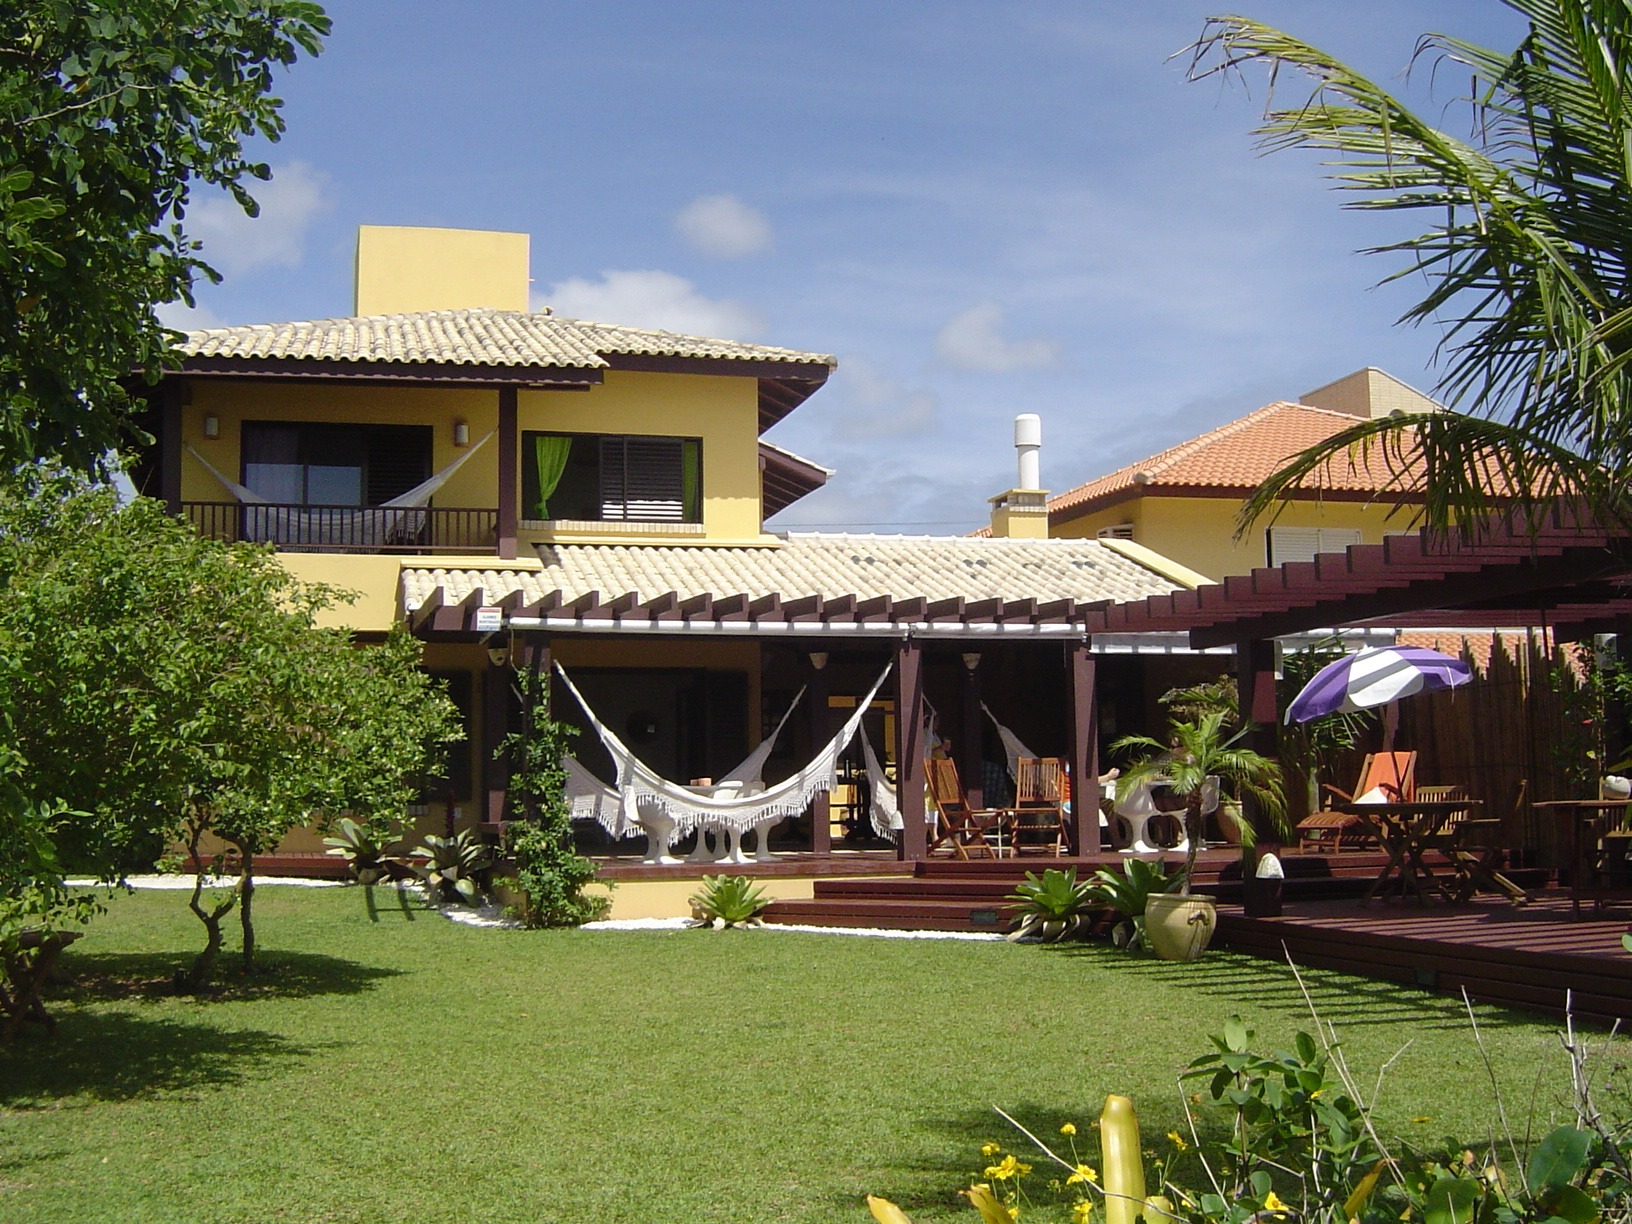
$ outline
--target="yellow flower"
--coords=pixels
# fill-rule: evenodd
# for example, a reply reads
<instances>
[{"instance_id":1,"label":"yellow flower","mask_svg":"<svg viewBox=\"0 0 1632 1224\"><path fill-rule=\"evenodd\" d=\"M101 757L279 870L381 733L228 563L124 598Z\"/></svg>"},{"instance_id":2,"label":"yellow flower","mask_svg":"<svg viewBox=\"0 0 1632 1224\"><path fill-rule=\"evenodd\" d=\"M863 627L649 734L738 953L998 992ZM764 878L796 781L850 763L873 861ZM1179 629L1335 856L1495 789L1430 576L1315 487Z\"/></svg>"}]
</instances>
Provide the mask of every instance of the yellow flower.
<instances>
[{"instance_id":1,"label":"yellow flower","mask_svg":"<svg viewBox=\"0 0 1632 1224\"><path fill-rule=\"evenodd\" d=\"M1072 1224L1086 1224L1093 1212L1093 1202L1084 1199L1075 1204L1072 1210Z\"/></svg>"},{"instance_id":2,"label":"yellow flower","mask_svg":"<svg viewBox=\"0 0 1632 1224\"><path fill-rule=\"evenodd\" d=\"M1180 1134L1177 1130L1168 1132L1167 1136L1177 1149L1178 1151L1182 1152L1188 1149L1189 1145Z\"/></svg>"},{"instance_id":3,"label":"yellow flower","mask_svg":"<svg viewBox=\"0 0 1632 1224\"><path fill-rule=\"evenodd\" d=\"M999 1164L987 1167L984 1171L984 1175L992 1180L1001 1181L1028 1174L1031 1170L1031 1166L1018 1161L1012 1153L1005 1156Z\"/></svg>"},{"instance_id":4,"label":"yellow flower","mask_svg":"<svg viewBox=\"0 0 1632 1224\"><path fill-rule=\"evenodd\" d=\"M1078 1164L1073 1172L1067 1179L1067 1184L1087 1182L1092 1183L1097 1181L1097 1172L1092 1168L1084 1164Z\"/></svg>"},{"instance_id":5,"label":"yellow flower","mask_svg":"<svg viewBox=\"0 0 1632 1224\"><path fill-rule=\"evenodd\" d=\"M1433 1117L1424 1115L1425 1116L1416 1116L1411 1119L1412 1122L1418 1124L1431 1122Z\"/></svg>"},{"instance_id":6,"label":"yellow flower","mask_svg":"<svg viewBox=\"0 0 1632 1224\"><path fill-rule=\"evenodd\" d=\"M1077 1133L1077 1129L1073 1123L1068 1122L1060 1127L1060 1134L1067 1136L1073 1136Z\"/></svg>"},{"instance_id":7,"label":"yellow flower","mask_svg":"<svg viewBox=\"0 0 1632 1224\"><path fill-rule=\"evenodd\" d=\"M1271 1190L1264 1200L1263 1207L1265 1211L1274 1212L1283 1212L1288 1210L1287 1205Z\"/></svg>"},{"instance_id":8,"label":"yellow flower","mask_svg":"<svg viewBox=\"0 0 1632 1224\"><path fill-rule=\"evenodd\" d=\"M989 1157L998 1154L1001 1150L1001 1146L995 1143L989 1142L982 1146L981 1151L981 1155Z\"/></svg>"}]
</instances>

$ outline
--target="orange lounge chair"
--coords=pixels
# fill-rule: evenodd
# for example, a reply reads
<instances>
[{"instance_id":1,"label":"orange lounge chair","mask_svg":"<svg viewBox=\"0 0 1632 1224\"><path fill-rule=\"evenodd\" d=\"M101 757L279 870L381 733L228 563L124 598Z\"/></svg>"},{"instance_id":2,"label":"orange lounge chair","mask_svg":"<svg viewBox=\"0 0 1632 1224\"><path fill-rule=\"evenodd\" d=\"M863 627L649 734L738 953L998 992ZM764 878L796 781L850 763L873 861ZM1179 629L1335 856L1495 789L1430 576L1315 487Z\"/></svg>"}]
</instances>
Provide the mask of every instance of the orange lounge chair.
<instances>
[{"instance_id":1,"label":"orange lounge chair","mask_svg":"<svg viewBox=\"0 0 1632 1224\"><path fill-rule=\"evenodd\" d=\"M1416 796L1415 773L1417 755L1415 751L1370 753L1365 757L1355 789L1351 794L1328 784L1325 789L1347 802L1363 801L1366 795L1379 794L1387 801L1409 801ZM1328 810L1307 817L1298 823L1299 850L1340 852L1347 843L1349 849L1360 849L1369 838L1361 818L1351 813Z\"/></svg>"}]
</instances>

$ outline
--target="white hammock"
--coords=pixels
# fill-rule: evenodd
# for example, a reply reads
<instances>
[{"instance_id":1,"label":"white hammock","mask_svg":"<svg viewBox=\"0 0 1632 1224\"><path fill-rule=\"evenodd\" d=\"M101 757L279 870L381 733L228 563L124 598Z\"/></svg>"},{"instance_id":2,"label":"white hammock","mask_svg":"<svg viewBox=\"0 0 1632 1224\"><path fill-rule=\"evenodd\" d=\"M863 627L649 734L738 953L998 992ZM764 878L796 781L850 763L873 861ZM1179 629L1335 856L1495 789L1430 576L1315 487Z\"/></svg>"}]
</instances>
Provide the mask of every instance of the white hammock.
<instances>
[{"instance_id":1,"label":"white hammock","mask_svg":"<svg viewBox=\"0 0 1632 1224\"><path fill-rule=\"evenodd\" d=\"M860 735L869 787L869 815L875 833L886 839L895 840L905 825L900 811L897 788L888 778L874 750L868 734L863 730Z\"/></svg>"},{"instance_id":2,"label":"white hammock","mask_svg":"<svg viewBox=\"0 0 1632 1224\"><path fill-rule=\"evenodd\" d=\"M796 815L804 811L816 795L836 786L838 759L860 726L861 720L894 665L887 666L837 734L819 750L812 761L788 779L758 793L709 796L663 778L638 759L609 728L600 722L558 661L556 670L585 713L590 723L614 761L624 829L635 826L638 807L649 805L674 820L676 838L705 824L745 832L772 816Z\"/></svg>"},{"instance_id":3,"label":"white hammock","mask_svg":"<svg viewBox=\"0 0 1632 1224\"><path fill-rule=\"evenodd\" d=\"M1022 758L1036 759L1038 754L1025 745L1012 731L999 722L987 705L983 701L980 706L996 730L1003 745L1006 757L1008 771L1011 779L1017 779L1018 760Z\"/></svg>"},{"instance_id":4,"label":"white hammock","mask_svg":"<svg viewBox=\"0 0 1632 1224\"><path fill-rule=\"evenodd\" d=\"M640 835L646 831L625 820L623 804L617 789L602 782L575 758L569 755L562 757L567 776L565 790L573 820L596 820L615 838ZM761 790L763 767L787 722L807 690L801 688L769 736L721 780L721 784L742 783L741 792L753 786ZM573 690L582 706L584 699Z\"/></svg>"},{"instance_id":5,"label":"white hammock","mask_svg":"<svg viewBox=\"0 0 1632 1224\"><path fill-rule=\"evenodd\" d=\"M423 531L428 515L423 511L433 496L497 431L490 431L450 464L411 489L383 503L380 507L303 509L274 504L252 490L229 479L187 443L186 448L243 506L243 538L250 541L286 545L331 545L373 547L414 542Z\"/></svg>"}]
</instances>

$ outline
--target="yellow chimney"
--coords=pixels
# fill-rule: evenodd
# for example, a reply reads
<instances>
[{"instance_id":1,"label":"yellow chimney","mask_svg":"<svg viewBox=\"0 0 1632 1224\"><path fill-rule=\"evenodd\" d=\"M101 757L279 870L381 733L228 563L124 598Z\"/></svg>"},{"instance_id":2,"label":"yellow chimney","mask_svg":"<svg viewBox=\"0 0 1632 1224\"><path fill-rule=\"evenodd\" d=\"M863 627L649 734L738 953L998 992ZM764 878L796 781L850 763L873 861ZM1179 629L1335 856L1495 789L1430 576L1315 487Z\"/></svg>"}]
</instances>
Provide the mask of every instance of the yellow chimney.
<instances>
[{"instance_id":1,"label":"yellow chimney","mask_svg":"<svg viewBox=\"0 0 1632 1224\"><path fill-rule=\"evenodd\" d=\"M529 310L530 237L523 233L415 227L360 226L358 236L355 279L355 314L359 316L444 310L485 308L520 311Z\"/></svg>"}]
</instances>

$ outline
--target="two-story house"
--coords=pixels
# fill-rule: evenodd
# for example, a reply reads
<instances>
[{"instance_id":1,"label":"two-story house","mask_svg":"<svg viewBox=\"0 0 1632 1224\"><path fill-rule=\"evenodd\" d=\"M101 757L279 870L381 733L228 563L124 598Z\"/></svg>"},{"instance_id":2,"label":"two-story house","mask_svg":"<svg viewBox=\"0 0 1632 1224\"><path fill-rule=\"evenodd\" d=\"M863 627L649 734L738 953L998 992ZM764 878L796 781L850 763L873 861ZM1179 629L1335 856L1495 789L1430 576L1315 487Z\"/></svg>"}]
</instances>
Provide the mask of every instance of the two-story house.
<instances>
[{"instance_id":1,"label":"two-story house","mask_svg":"<svg viewBox=\"0 0 1632 1224\"><path fill-rule=\"evenodd\" d=\"M1264 565L1277 565L1362 543L1372 543L1409 528L1410 513L1397 508L1393 479L1380 452L1332 464L1319 488L1300 489L1271 521L1264 520L1238 539L1235 535L1241 503L1291 457L1364 419L1443 410L1436 402L1380 369L1366 368L1302 395L1297 402L1274 402L1238 419L1052 497L1047 502L1050 535L1062 538L1109 538L1134 540L1216 581Z\"/></svg>"},{"instance_id":2,"label":"two-story house","mask_svg":"<svg viewBox=\"0 0 1632 1224\"><path fill-rule=\"evenodd\" d=\"M1094 646L1084 631L1090 611L1106 602L1168 593L1201 579L1121 541L768 534L764 519L821 486L829 472L760 438L821 387L836 363L829 355L568 319L529 309L526 235L373 227L360 231L354 317L194 331L151 400L155 446L137 476L207 535L268 542L296 574L359 592L336 621L366 636L405 622L425 641L425 667L448 678L471 734L449 767L449 800L464 823L501 817L507 778L493 751L513 719L512 664L559 660L601 719L667 779L718 776L754 745L802 688L807 694L770 769L790 771L890 662L892 729L883 750L904 764L903 816L921 815L922 726L938 719L974 780L981 775L982 697L1046 752L1073 757L1080 777L1096 774L1096 665L1124 670L1137 645ZM818 803L803 844L825 853L832 831ZM908 819L902 854L925 853L923 823ZM1090 805L1078 843L1098 842ZM584 736L578 754L595 768L597 747ZM584 721L557 692L556 716Z\"/></svg>"}]
</instances>

